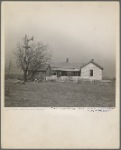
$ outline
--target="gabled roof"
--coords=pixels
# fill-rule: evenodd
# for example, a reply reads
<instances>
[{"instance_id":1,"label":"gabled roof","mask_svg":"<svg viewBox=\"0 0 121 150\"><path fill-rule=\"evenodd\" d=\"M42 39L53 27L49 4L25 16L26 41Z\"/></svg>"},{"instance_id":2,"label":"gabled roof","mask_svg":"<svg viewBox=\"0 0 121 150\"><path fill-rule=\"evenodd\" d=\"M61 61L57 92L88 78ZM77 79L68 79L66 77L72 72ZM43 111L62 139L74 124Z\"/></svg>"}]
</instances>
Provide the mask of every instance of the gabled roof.
<instances>
[{"instance_id":1,"label":"gabled roof","mask_svg":"<svg viewBox=\"0 0 121 150\"><path fill-rule=\"evenodd\" d=\"M81 66L85 65L84 64L78 63L72 63L66 62L68 63L64 62L58 62L56 63L51 63L50 65L52 70L56 70L69 71L79 71Z\"/></svg>"},{"instance_id":2,"label":"gabled roof","mask_svg":"<svg viewBox=\"0 0 121 150\"><path fill-rule=\"evenodd\" d=\"M39 65L32 69L28 69L30 70L35 71L46 71L50 65L48 64L42 64L40 65Z\"/></svg>"},{"instance_id":3,"label":"gabled roof","mask_svg":"<svg viewBox=\"0 0 121 150\"><path fill-rule=\"evenodd\" d=\"M94 62L93 58L92 60L85 64L80 68L82 68L86 66L91 63L93 64L102 70L103 70L103 67L102 67L98 64L95 62Z\"/></svg>"},{"instance_id":4,"label":"gabled roof","mask_svg":"<svg viewBox=\"0 0 121 150\"><path fill-rule=\"evenodd\" d=\"M49 68L47 67L51 67L51 70L55 70L66 71L80 71L80 69L86 66L91 63L98 67L99 68L103 70L103 68L101 66L94 62L93 58L92 60L85 64L83 63L74 63L66 62L68 63L64 62L53 62L49 64L51 65L47 64L41 64L40 66L40 64L33 69L28 68L30 69L28 70L37 71L45 71Z\"/></svg>"},{"instance_id":5,"label":"gabled roof","mask_svg":"<svg viewBox=\"0 0 121 150\"><path fill-rule=\"evenodd\" d=\"M78 71L82 68L86 66L91 63L93 64L102 70L103 70L103 67L102 67L95 62L94 61L93 59L87 63L74 63L66 62L68 63L64 62L54 62L50 64L52 70L56 70L67 71Z\"/></svg>"}]
</instances>

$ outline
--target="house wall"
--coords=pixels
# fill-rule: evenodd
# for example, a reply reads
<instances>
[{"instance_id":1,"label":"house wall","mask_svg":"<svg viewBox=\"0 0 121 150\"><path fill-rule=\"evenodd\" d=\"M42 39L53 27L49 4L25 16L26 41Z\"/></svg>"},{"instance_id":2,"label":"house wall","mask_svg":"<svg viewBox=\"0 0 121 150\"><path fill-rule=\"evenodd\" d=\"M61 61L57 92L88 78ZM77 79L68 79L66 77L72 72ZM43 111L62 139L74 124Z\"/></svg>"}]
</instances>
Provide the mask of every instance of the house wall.
<instances>
[{"instance_id":1,"label":"house wall","mask_svg":"<svg viewBox=\"0 0 121 150\"><path fill-rule=\"evenodd\" d=\"M95 65L91 63L87 65L81 69L81 78L83 79L96 80L102 80L102 70L98 67ZM90 76L90 70L93 70L93 76Z\"/></svg>"},{"instance_id":2,"label":"house wall","mask_svg":"<svg viewBox=\"0 0 121 150\"><path fill-rule=\"evenodd\" d=\"M51 70L50 66L49 66L46 71L46 76L51 76Z\"/></svg>"},{"instance_id":3,"label":"house wall","mask_svg":"<svg viewBox=\"0 0 121 150\"><path fill-rule=\"evenodd\" d=\"M36 72L35 76L34 74L34 79L46 80L45 79L45 72Z\"/></svg>"},{"instance_id":4,"label":"house wall","mask_svg":"<svg viewBox=\"0 0 121 150\"><path fill-rule=\"evenodd\" d=\"M32 72L34 71L29 71L28 74L28 79L33 80L35 79L46 80L46 75L48 78L51 74L51 69L49 66L46 71L36 71Z\"/></svg>"},{"instance_id":5,"label":"house wall","mask_svg":"<svg viewBox=\"0 0 121 150\"><path fill-rule=\"evenodd\" d=\"M40 71L36 71L34 72L30 71L28 75L28 79L32 80L36 79L45 80L46 76L45 78L45 71L41 72Z\"/></svg>"}]
</instances>

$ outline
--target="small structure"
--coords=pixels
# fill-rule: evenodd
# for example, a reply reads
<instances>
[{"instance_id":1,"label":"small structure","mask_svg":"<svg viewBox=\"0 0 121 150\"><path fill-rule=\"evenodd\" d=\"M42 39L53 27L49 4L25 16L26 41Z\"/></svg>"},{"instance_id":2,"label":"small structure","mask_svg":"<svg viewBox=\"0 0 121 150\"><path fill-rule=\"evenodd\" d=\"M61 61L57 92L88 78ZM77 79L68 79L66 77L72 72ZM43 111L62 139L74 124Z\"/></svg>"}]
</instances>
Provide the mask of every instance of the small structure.
<instances>
[{"instance_id":1,"label":"small structure","mask_svg":"<svg viewBox=\"0 0 121 150\"><path fill-rule=\"evenodd\" d=\"M51 69L49 64L42 64L38 67L36 68L38 69L30 69L28 70L28 74L27 78L31 80L35 80L35 79L43 81L47 79L45 78L51 75Z\"/></svg>"}]
</instances>

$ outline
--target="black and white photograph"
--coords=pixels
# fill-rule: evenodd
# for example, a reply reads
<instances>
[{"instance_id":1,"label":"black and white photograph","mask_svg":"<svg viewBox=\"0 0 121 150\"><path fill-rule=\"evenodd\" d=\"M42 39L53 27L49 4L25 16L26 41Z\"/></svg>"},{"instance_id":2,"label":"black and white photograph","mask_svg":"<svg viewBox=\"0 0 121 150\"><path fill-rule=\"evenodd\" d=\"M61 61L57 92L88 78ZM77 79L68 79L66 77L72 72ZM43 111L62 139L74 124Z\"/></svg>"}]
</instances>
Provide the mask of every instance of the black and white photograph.
<instances>
[{"instance_id":1,"label":"black and white photograph","mask_svg":"<svg viewBox=\"0 0 121 150\"><path fill-rule=\"evenodd\" d=\"M115 107L115 96L116 66L116 43L117 19L118 21L117 11L113 11L113 5L101 6L100 3L89 5L81 3L79 5L66 3L65 5L60 3L54 4L50 3L45 4L41 4L37 6L34 4L31 6L19 6L15 7L10 5L5 5L5 79L5 107Z\"/></svg>"},{"instance_id":2,"label":"black and white photograph","mask_svg":"<svg viewBox=\"0 0 121 150\"><path fill-rule=\"evenodd\" d=\"M120 131L119 126L119 105L120 93L119 88L120 82L119 78L120 66L119 48L120 44L119 31L119 3L112 1L27 1L5 1L1 3L1 144L3 149L90 149L119 149L119 135Z\"/></svg>"}]
</instances>

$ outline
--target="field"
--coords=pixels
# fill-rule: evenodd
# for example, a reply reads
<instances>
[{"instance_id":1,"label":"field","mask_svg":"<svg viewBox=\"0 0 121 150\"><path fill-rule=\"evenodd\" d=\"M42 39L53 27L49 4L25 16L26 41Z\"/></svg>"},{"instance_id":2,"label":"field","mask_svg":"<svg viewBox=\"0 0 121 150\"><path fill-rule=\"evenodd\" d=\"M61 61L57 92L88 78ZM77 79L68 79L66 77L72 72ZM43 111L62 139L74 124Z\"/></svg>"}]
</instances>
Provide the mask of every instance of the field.
<instances>
[{"instance_id":1,"label":"field","mask_svg":"<svg viewBox=\"0 0 121 150\"><path fill-rule=\"evenodd\" d=\"M13 79L9 79L5 81L5 106L8 107L114 107L115 105L115 85L99 85L85 84L69 83L49 82L36 83L32 82L28 82L25 84L17 83L15 84Z\"/></svg>"}]
</instances>

